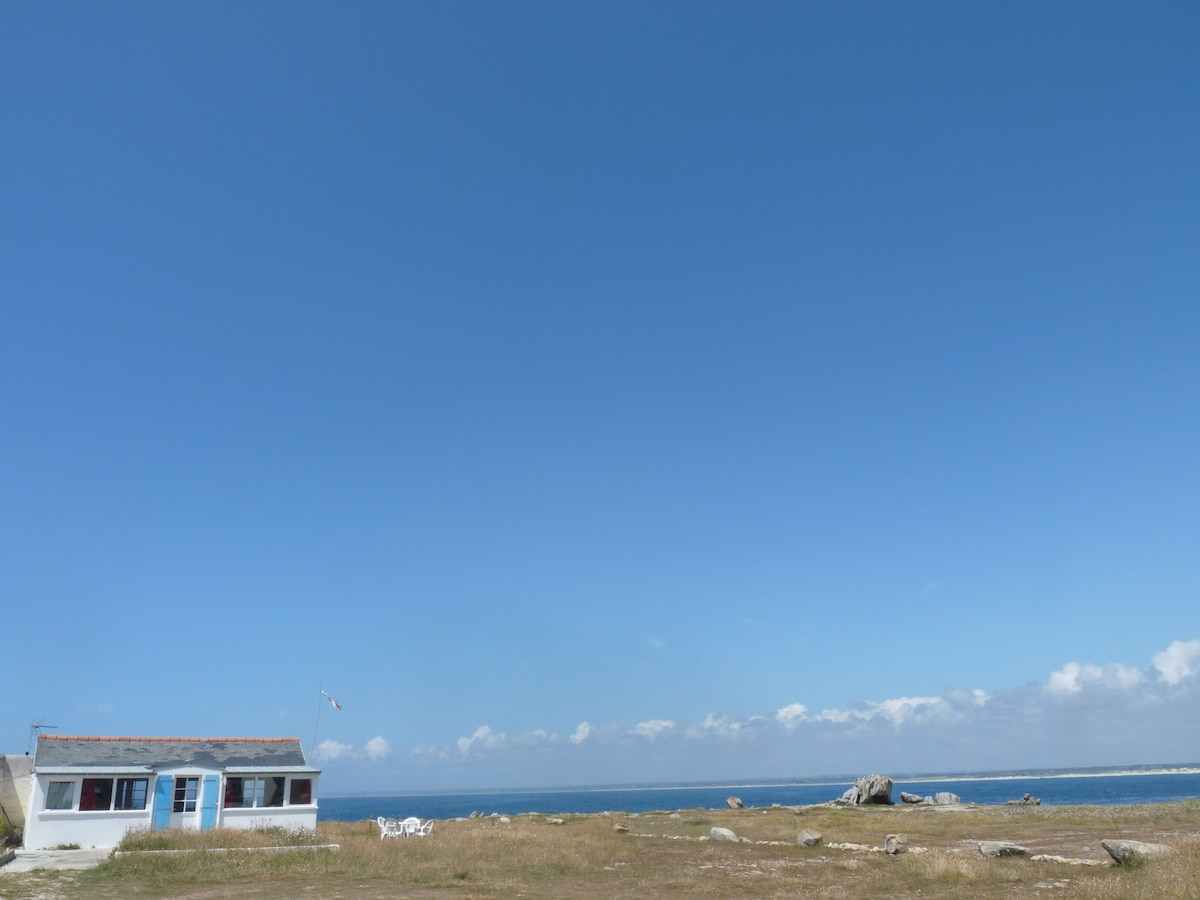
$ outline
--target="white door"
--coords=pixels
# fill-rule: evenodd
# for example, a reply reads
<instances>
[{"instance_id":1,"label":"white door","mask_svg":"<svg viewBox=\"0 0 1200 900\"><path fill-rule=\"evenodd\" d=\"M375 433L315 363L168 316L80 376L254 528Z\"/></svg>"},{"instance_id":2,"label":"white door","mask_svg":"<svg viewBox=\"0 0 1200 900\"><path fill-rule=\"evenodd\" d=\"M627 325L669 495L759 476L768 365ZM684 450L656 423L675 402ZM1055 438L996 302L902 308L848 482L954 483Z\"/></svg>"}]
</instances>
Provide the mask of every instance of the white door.
<instances>
[{"instance_id":1,"label":"white door","mask_svg":"<svg viewBox=\"0 0 1200 900\"><path fill-rule=\"evenodd\" d=\"M200 780L199 776L176 776L174 783L174 791L172 807L169 824L173 828L198 828L198 816Z\"/></svg>"}]
</instances>

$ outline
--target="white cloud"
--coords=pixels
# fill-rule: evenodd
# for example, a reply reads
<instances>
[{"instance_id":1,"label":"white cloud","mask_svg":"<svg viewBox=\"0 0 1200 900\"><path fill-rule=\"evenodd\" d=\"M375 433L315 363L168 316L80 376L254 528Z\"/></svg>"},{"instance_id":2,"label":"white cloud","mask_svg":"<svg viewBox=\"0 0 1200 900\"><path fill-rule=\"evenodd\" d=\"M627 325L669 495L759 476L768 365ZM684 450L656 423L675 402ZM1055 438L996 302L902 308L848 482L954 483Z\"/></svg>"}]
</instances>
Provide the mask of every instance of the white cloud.
<instances>
[{"instance_id":1,"label":"white cloud","mask_svg":"<svg viewBox=\"0 0 1200 900\"><path fill-rule=\"evenodd\" d=\"M378 760L386 757L390 754L392 749L390 744L383 736L377 736L366 743L364 750L367 757L372 760Z\"/></svg>"},{"instance_id":2,"label":"white cloud","mask_svg":"<svg viewBox=\"0 0 1200 900\"><path fill-rule=\"evenodd\" d=\"M517 746L529 747L548 742L554 742L559 740L558 734L552 734L542 729L538 729L532 732L515 734L507 737L506 739L508 743Z\"/></svg>"},{"instance_id":3,"label":"white cloud","mask_svg":"<svg viewBox=\"0 0 1200 900\"><path fill-rule=\"evenodd\" d=\"M947 692L945 698L948 704L954 707L982 707L991 699L989 694L984 690L976 688L972 690L960 689L954 689Z\"/></svg>"},{"instance_id":4,"label":"white cloud","mask_svg":"<svg viewBox=\"0 0 1200 900\"><path fill-rule=\"evenodd\" d=\"M1091 663L1082 665L1073 661L1065 664L1061 669L1051 673L1046 685L1046 690L1052 694L1065 695L1079 694L1087 685L1098 685L1110 688L1129 689L1141 683L1144 678L1142 671L1119 663L1114 663L1101 667Z\"/></svg>"},{"instance_id":5,"label":"white cloud","mask_svg":"<svg viewBox=\"0 0 1200 900\"><path fill-rule=\"evenodd\" d=\"M1047 683L1047 689L1052 693L1064 694L1077 693L1082 690L1082 682L1095 679L1099 671L1098 667L1091 665L1087 666L1088 672L1076 662L1069 662L1061 669L1052 673Z\"/></svg>"},{"instance_id":6,"label":"white cloud","mask_svg":"<svg viewBox=\"0 0 1200 900\"><path fill-rule=\"evenodd\" d=\"M352 745L340 743L332 740L326 740L317 745L316 751L313 757L317 760L329 761L347 757L352 753L353 749Z\"/></svg>"},{"instance_id":7,"label":"white cloud","mask_svg":"<svg viewBox=\"0 0 1200 900\"><path fill-rule=\"evenodd\" d=\"M952 688L940 696L901 696L815 712L803 702L793 702L766 714L710 713L701 720L651 719L634 724L581 722L565 735L539 730L506 735L485 725L443 749L418 748L409 756L435 766L438 760L479 767L480 774L501 769L494 757L503 754L503 770L522 783L578 783L580 775L601 782L726 778L733 774L768 777L796 774L796 759L803 758L806 774L821 775L856 770L935 771L1102 765L1118 760L1170 761L1191 759L1200 736L1200 678L1190 678L1200 670L1200 641L1177 641L1153 657L1153 665L1144 669L1123 664L1065 663L1045 680L991 693L982 689ZM350 747L327 741L318 751L326 760L350 754ZM1118 719L1129 725L1115 730L1110 723Z\"/></svg>"},{"instance_id":8,"label":"white cloud","mask_svg":"<svg viewBox=\"0 0 1200 900\"><path fill-rule=\"evenodd\" d=\"M475 749L492 750L502 747L507 743L507 736L502 732L493 732L489 726L483 725L478 728L470 738L464 737L458 739L456 743L460 753L465 756L469 754Z\"/></svg>"},{"instance_id":9,"label":"white cloud","mask_svg":"<svg viewBox=\"0 0 1200 900\"><path fill-rule=\"evenodd\" d=\"M877 704L868 704L865 713L858 714L860 718L872 718L880 716L896 725L900 725L910 719L920 717L923 712L940 711L946 707L945 699L938 697L903 697L883 701Z\"/></svg>"},{"instance_id":10,"label":"white cloud","mask_svg":"<svg viewBox=\"0 0 1200 900\"><path fill-rule=\"evenodd\" d=\"M786 728L793 729L808 718L807 707L801 703L793 703L777 710L774 716L775 720L781 725Z\"/></svg>"},{"instance_id":11,"label":"white cloud","mask_svg":"<svg viewBox=\"0 0 1200 900\"><path fill-rule=\"evenodd\" d=\"M803 722L822 722L835 724L866 723L879 718L898 726L914 718L922 718L930 714L948 710L951 706L944 697L900 697L877 702L865 702L849 710L826 709L816 716L809 716L803 704L794 704L777 711L775 718L782 726L793 729ZM986 699L986 694L980 690L972 693L962 692L968 697L977 699L980 694Z\"/></svg>"},{"instance_id":12,"label":"white cloud","mask_svg":"<svg viewBox=\"0 0 1200 900\"><path fill-rule=\"evenodd\" d=\"M665 720L655 719L639 723L634 727L634 732L651 740L655 740L659 735L674 728L675 723L670 720Z\"/></svg>"},{"instance_id":13,"label":"white cloud","mask_svg":"<svg viewBox=\"0 0 1200 900\"><path fill-rule=\"evenodd\" d=\"M1185 678L1195 673L1191 665L1193 659L1200 654L1200 640L1193 640L1185 642L1176 640L1166 649L1154 655L1152 659L1153 666L1160 674L1161 679L1171 686L1177 684Z\"/></svg>"},{"instance_id":14,"label":"white cloud","mask_svg":"<svg viewBox=\"0 0 1200 900\"><path fill-rule=\"evenodd\" d=\"M1133 687L1141 683L1144 676L1141 670L1117 663L1105 668L1106 675L1114 680L1120 687L1127 688Z\"/></svg>"},{"instance_id":15,"label":"white cloud","mask_svg":"<svg viewBox=\"0 0 1200 900\"><path fill-rule=\"evenodd\" d=\"M709 713L699 727L688 728L685 733L690 738L717 737L736 737L741 734L747 723L736 719L731 720L726 714Z\"/></svg>"}]
</instances>

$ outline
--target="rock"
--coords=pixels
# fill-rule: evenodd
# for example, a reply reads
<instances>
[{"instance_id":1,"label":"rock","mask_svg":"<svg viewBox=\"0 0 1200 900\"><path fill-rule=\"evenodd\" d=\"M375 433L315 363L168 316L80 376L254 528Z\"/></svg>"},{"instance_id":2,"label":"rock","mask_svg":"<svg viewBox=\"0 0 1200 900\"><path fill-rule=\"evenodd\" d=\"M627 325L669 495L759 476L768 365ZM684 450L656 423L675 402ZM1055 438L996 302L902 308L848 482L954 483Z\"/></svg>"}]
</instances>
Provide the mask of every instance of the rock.
<instances>
[{"instance_id":1,"label":"rock","mask_svg":"<svg viewBox=\"0 0 1200 900\"><path fill-rule=\"evenodd\" d=\"M735 796L731 796L726 800L727 806L731 809L741 809L745 807L741 799Z\"/></svg>"},{"instance_id":2,"label":"rock","mask_svg":"<svg viewBox=\"0 0 1200 900\"><path fill-rule=\"evenodd\" d=\"M1059 855L1043 854L1036 854L1030 857L1031 861L1044 861L1076 866L1097 867L1107 865L1102 861L1085 858L1065 857Z\"/></svg>"},{"instance_id":3,"label":"rock","mask_svg":"<svg viewBox=\"0 0 1200 900\"><path fill-rule=\"evenodd\" d=\"M1162 844L1148 843L1132 840L1106 839L1101 841L1101 845L1119 865L1126 866L1145 862L1156 857L1175 852L1173 848Z\"/></svg>"},{"instance_id":4,"label":"rock","mask_svg":"<svg viewBox=\"0 0 1200 900\"><path fill-rule=\"evenodd\" d=\"M511 822L511 818L507 816L500 816L498 820L500 824L508 824Z\"/></svg>"},{"instance_id":5,"label":"rock","mask_svg":"<svg viewBox=\"0 0 1200 900\"><path fill-rule=\"evenodd\" d=\"M733 831L727 828L717 826L713 826L710 830L709 835L710 839L716 841L729 841L736 842L740 839Z\"/></svg>"},{"instance_id":6,"label":"rock","mask_svg":"<svg viewBox=\"0 0 1200 900\"><path fill-rule=\"evenodd\" d=\"M614 823L612 826L612 830L616 833L629 833L629 827L622 823Z\"/></svg>"},{"instance_id":7,"label":"rock","mask_svg":"<svg viewBox=\"0 0 1200 900\"><path fill-rule=\"evenodd\" d=\"M933 803L940 805L948 805L961 804L961 798L953 793L944 791L933 794Z\"/></svg>"},{"instance_id":8,"label":"rock","mask_svg":"<svg viewBox=\"0 0 1200 900\"><path fill-rule=\"evenodd\" d=\"M980 855L993 858L1015 857L1028 858L1031 854L1027 848L1010 841L984 841L979 844Z\"/></svg>"},{"instance_id":9,"label":"rock","mask_svg":"<svg viewBox=\"0 0 1200 900\"><path fill-rule=\"evenodd\" d=\"M893 783L891 778L876 773L857 779L854 786L843 795L842 799L856 805L875 804L892 804L891 794Z\"/></svg>"},{"instance_id":10,"label":"rock","mask_svg":"<svg viewBox=\"0 0 1200 900\"><path fill-rule=\"evenodd\" d=\"M886 836L884 847L885 852L890 855L906 853L908 849L908 843L907 834L891 834Z\"/></svg>"},{"instance_id":11,"label":"rock","mask_svg":"<svg viewBox=\"0 0 1200 900\"><path fill-rule=\"evenodd\" d=\"M1005 805L1040 805L1040 798L1032 797L1029 793L1025 793L1021 799L1007 801Z\"/></svg>"},{"instance_id":12,"label":"rock","mask_svg":"<svg viewBox=\"0 0 1200 900\"><path fill-rule=\"evenodd\" d=\"M900 796L902 801L907 804L918 804L923 802L924 798L918 795L907 792L901 792Z\"/></svg>"},{"instance_id":13,"label":"rock","mask_svg":"<svg viewBox=\"0 0 1200 900\"><path fill-rule=\"evenodd\" d=\"M554 825L561 825L565 824L565 820L560 817L548 817L546 820L547 824Z\"/></svg>"},{"instance_id":14,"label":"rock","mask_svg":"<svg viewBox=\"0 0 1200 900\"><path fill-rule=\"evenodd\" d=\"M822 836L820 833L801 830L797 837L797 844L806 847L816 847L822 840Z\"/></svg>"}]
</instances>

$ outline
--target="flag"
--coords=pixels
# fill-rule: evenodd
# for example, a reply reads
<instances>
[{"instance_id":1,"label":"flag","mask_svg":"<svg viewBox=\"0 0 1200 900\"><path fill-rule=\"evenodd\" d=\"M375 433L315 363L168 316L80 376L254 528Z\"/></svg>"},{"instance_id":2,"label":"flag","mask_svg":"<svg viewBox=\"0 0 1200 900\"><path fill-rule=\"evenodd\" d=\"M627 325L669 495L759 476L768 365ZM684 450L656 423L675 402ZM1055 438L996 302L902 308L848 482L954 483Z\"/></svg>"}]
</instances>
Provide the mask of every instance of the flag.
<instances>
[{"instance_id":1,"label":"flag","mask_svg":"<svg viewBox=\"0 0 1200 900\"><path fill-rule=\"evenodd\" d=\"M321 694L330 701L332 705L337 711L341 711L342 707L340 703L334 698L327 693L321 690Z\"/></svg>"}]
</instances>

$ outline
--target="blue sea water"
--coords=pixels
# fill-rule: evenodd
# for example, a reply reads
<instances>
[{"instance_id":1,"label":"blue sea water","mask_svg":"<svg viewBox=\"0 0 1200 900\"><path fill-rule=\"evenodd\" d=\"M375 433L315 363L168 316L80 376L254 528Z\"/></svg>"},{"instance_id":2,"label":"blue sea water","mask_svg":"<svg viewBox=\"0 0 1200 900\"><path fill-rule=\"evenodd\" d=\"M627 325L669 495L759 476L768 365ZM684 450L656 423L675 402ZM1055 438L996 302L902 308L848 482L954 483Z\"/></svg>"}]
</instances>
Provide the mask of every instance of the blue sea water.
<instances>
[{"instance_id":1,"label":"blue sea water","mask_svg":"<svg viewBox=\"0 0 1200 900\"><path fill-rule=\"evenodd\" d=\"M462 793L382 795L322 796L318 812L320 820L353 821L378 817L444 819L494 813L512 815L531 812L554 814L649 811L725 807L728 796L736 795L749 807L810 805L836 799L852 784L848 782L643 787ZM898 802L901 790L926 797L943 790L955 793L966 803L998 804L1030 794L1041 799L1044 805L1110 805L1166 802L1200 797L1200 771L1123 774L1026 775L894 780L893 798Z\"/></svg>"}]
</instances>

